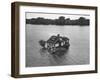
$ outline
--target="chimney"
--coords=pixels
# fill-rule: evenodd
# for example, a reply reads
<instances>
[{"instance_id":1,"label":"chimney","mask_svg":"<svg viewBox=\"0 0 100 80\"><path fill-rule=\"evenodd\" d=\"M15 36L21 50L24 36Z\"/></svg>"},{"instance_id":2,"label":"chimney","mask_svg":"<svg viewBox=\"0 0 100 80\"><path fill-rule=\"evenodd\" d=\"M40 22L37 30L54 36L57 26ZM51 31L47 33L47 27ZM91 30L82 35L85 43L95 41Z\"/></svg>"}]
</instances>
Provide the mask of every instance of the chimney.
<instances>
[{"instance_id":1,"label":"chimney","mask_svg":"<svg viewBox=\"0 0 100 80\"><path fill-rule=\"evenodd\" d=\"M57 37L60 37L60 34L57 34Z\"/></svg>"}]
</instances>

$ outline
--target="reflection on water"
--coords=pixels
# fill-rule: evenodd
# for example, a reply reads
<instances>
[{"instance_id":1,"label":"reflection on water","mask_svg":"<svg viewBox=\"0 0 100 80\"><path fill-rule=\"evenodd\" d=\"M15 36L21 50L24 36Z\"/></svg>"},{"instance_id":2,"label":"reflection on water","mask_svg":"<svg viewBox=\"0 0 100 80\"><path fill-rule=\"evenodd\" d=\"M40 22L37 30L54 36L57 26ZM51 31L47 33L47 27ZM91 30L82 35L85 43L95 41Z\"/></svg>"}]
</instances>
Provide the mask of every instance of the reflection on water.
<instances>
[{"instance_id":1,"label":"reflection on water","mask_svg":"<svg viewBox=\"0 0 100 80\"><path fill-rule=\"evenodd\" d=\"M61 51L53 53L49 53L47 49L45 48L41 48L40 51L41 56L42 55L46 55L48 53L52 55L52 56L56 56L55 55L59 57L61 57L65 55L67 52L68 54L68 49L64 50L66 51Z\"/></svg>"},{"instance_id":2,"label":"reflection on water","mask_svg":"<svg viewBox=\"0 0 100 80\"><path fill-rule=\"evenodd\" d=\"M50 66L67 65L74 65L89 64L89 28L87 25L86 27L82 26L63 26L47 25L49 26L43 25L28 25L30 24L26 25L26 67L35 67L39 66L37 67L44 66ZM69 49L64 52L58 52L54 54L50 54L46 49L42 48L41 47L38 42L40 41L38 40L45 40L45 41L49 39L51 35L56 35L59 34L62 36L65 36L69 38L70 40L70 45Z\"/></svg>"},{"instance_id":3,"label":"reflection on water","mask_svg":"<svg viewBox=\"0 0 100 80\"><path fill-rule=\"evenodd\" d=\"M48 55L48 60L49 60L51 64L58 65L60 65L65 62L62 62L66 59L67 60L66 58L68 57L66 57L68 53L68 49L65 50L67 51L63 51L52 53L52 54L47 51L47 49L43 48L41 48L40 51L41 56L43 57L47 57Z\"/></svg>"}]
</instances>

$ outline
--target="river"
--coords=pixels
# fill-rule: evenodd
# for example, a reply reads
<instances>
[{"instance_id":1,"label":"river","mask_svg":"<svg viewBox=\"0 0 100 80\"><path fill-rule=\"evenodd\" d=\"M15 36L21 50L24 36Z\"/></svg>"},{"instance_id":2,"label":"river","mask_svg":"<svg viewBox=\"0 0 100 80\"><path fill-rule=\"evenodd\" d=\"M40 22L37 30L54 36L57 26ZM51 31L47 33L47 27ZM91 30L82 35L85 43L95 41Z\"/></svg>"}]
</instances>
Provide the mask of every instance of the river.
<instances>
[{"instance_id":1,"label":"river","mask_svg":"<svg viewBox=\"0 0 100 80\"><path fill-rule=\"evenodd\" d=\"M90 55L89 52L89 26L74 26L68 25L64 26L50 25L36 25L26 24L25 32L26 34L25 39L26 37L26 48L25 46L26 54L25 52L26 56L26 67L33 67L48 66L52 66L69 65L76 65L89 64L89 58L90 60L89 55ZM65 54L59 56L57 55L53 55L49 53L47 52L49 51L43 50L42 50L40 45L39 44L39 40L45 40L45 41L49 39L52 35L56 35L59 34L62 36L65 36L69 38L70 46L66 53L63 53Z\"/></svg>"}]
</instances>

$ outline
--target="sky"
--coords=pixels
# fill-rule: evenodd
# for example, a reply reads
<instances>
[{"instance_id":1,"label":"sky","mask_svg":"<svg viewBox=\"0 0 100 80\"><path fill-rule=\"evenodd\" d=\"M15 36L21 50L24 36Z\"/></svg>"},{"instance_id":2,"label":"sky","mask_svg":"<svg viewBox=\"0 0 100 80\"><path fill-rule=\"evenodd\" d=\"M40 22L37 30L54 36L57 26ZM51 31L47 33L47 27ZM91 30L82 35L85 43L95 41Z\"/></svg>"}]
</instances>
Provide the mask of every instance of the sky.
<instances>
[{"instance_id":1,"label":"sky","mask_svg":"<svg viewBox=\"0 0 100 80\"><path fill-rule=\"evenodd\" d=\"M27 12L25 13L26 19L29 19L33 18L42 17L48 19L58 19L60 15L61 16L64 16L65 18L69 18L73 20L76 19L78 19L80 17L86 17L84 18L89 19L90 16L87 14L88 15L84 14L77 14L63 13L50 13L36 12Z\"/></svg>"}]
</instances>

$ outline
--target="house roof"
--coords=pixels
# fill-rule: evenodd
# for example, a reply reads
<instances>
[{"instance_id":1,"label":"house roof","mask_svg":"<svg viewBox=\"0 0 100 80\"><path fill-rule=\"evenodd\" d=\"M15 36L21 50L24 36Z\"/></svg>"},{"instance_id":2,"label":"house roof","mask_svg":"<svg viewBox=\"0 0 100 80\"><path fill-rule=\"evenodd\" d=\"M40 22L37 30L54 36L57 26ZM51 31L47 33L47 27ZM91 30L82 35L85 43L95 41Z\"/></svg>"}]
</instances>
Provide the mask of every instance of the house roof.
<instances>
[{"instance_id":1,"label":"house roof","mask_svg":"<svg viewBox=\"0 0 100 80\"><path fill-rule=\"evenodd\" d=\"M50 43L55 44L55 43L64 41L69 40L69 38L60 36L61 35L57 36L54 36L54 35L50 37L47 41L47 43Z\"/></svg>"},{"instance_id":2,"label":"house roof","mask_svg":"<svg viewBox=\"0 0 100 80\"><path fill-rule=\"evenodd\" d=\"M57 36L52 36L46 41L49 43L53 43L57 40Z\"/></svg>"}]
</instances>

